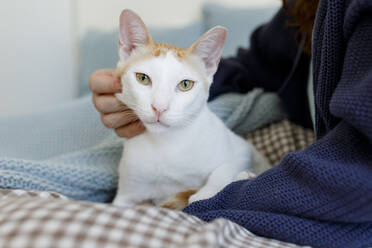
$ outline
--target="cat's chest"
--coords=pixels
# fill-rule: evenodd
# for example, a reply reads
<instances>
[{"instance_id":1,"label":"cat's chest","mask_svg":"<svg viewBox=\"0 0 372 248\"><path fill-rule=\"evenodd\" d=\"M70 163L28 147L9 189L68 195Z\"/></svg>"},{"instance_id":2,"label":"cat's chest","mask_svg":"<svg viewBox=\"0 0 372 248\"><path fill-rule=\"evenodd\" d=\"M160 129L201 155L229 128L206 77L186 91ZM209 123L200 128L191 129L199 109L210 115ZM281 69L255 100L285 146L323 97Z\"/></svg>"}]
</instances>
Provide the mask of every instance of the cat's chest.
<instances>
[{"instance_id":1,"label":"cat's chest","mask_svg":"<svg viewBox=\"0 0 372 248\"><path fill-rule=\"evenodd\" d=\"M137 140L132 140L124 144L123 160L123 164L131 174L144 175L151 175L149 179L155 183L169 183L175 185L180 184L180 186L197 187L204 182L206 178L216 166L208 155L196 143L192 144L186 141L182 143L170 141L167 145L153 143L143 139L139 139Z\"/></svg>"}]
</instances>

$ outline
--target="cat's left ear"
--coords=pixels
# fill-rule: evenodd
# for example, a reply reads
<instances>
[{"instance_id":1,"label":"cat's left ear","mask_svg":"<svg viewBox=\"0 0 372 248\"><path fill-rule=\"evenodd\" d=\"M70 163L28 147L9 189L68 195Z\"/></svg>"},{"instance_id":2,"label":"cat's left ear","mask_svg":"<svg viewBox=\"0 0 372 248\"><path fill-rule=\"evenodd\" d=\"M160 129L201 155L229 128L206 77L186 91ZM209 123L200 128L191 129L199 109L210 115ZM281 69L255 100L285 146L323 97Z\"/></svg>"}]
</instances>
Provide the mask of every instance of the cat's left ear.
<instances>
[{"instance_id":1,"label":"cat's left ear","mask_svg":"<svg viewBox=\"0 0 372 248\"><path fill-rule=\"evenodd\" d=\"M152 39L147 28L141 18L137 14L130 10L126 9L127 10L123 10L120 16L119 39L119 54L121 61L125 61L130 55L132 51L138 47L147 45L151 43Z\"/></svg>"},{"instance_id":2,"label":"cat's left ear","mask_svg":"<svg viewBox=\"0 0 372 248\"><path fill-rule=\"evenodd\" d=\"M192 53L200 57L204 62L207 74L208 77L212 77L216 71L220 60L226 38L227 32L226 28L220 26L216 26L208 31L199 38L194 44L190 46L191 53Z\"/></svg>"}]
</instances>

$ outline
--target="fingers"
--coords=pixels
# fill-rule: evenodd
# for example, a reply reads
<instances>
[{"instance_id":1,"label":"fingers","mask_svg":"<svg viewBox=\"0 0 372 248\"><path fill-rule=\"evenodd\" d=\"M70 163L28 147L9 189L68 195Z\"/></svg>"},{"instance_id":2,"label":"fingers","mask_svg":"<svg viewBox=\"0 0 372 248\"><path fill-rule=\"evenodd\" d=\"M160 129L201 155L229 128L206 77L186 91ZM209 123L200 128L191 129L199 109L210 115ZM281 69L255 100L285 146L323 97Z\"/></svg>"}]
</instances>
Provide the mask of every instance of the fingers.
<instances>
[{"instance_id":1,"label":"fingers","mask_svg":"<svg viewBox=\"0 0 372 248\"><path fill-rule=\"evenodd\" d=\"M101 112L101 120L104 125L109 128L114 128L117 135L121 137L130 138L140 134L145 131L145 127L135 114L134 114L132 110L128 108L118 100L112 95L95 95L93 98L97 109Z\"/></svg>"},{"instance_id":2,"label":"fingers","mask_svg":"<svg viewBox=\"0 0 372 248\"><path fill-rule=\"evenodd\" d=\"M145 131L145 127L135 114L115 97L113 93L120 93L122 89L120 80L121 79L115 76L115 71L110 69L104 69L94 72L90 78L90 88L93 93L93 102L98 111L101 112L101 120L104 125L109 128L114 128L117 135L121 137L131 138Z\"/></svg>"},{"instance_id":3,"label":"fingers","mask_svg":"<svg viewBox=\"0 0 372 248\"><path fill-rule=\"evenodd\" d=\"M90 78L90 88L94 93L99 94L107 94L120 93L121 91L121 83L119 78L115 76L115 71L111 69L102 69L93 73Z\"/></svg>"},{"instance_id":4,"label":"fingers","mask_svg":"<svg viewBox=\"0 0 372 248\"><path fill-rule=\"evenodd\" d=\"M128 109L126 106L113 95L101 95L93 94L93 102L97 110L102 113L105 114L118 112L122 112Z\"/></svg>"},{"instance_id":5,"label":"fingers","mask_svg":"<svg viewBox=\"0 0 372 248\"><path fill-rule=\"evenodd\" d=\"M117 128L115 130L116 134L121 137L127 138L131 138L140 134L144 132L145 130L145 128L142 122L138 120L123 127Z\"/></svg>"},{"instance_id":6,"label":"fingers","mask_svg":"<svg viewBox=\"0 0 372 248\"><path fill-rule=\"evenodd\" d=\"M118 128L134 122L138 120L138 117L130 110L128 109L122 112L113 113L109 114L105 114L101 115L101 119L104 125L109 128Z\"/></svg>"}]
</instances>

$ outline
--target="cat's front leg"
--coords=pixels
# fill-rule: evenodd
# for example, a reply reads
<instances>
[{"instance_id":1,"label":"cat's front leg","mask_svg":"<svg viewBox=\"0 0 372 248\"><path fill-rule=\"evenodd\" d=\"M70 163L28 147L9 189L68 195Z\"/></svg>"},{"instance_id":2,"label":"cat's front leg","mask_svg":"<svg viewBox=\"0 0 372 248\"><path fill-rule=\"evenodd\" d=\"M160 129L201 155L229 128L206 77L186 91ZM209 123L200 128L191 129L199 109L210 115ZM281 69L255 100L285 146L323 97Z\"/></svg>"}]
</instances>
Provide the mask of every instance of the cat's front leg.
<instances>
[{"instance_id":1,"label":"cat's front leg","mask_svg":"<svg viewBox=\"0 0 372 248\"><path fill-rule=\"evenodd\" d=\"M118 190L114 200L112 204L116 206L123 207L132 207L134 206L143 204L151 200L149 196L150 190L147 186L147 184L140 184L135 182L137 181L126 178L122 178L120 181Z\"/></svg>"},{"instance_id":2,"label":"cat's front leg","mask_svg":"<svg viewBox=\"0 0 372 248\"><path fill-rule=\"evenodd\" d=\"M214 196L220 191L224 188L222 187L220 187L208 185L209 186L205 185L207 186L202 187L198 192L191 196L190 196L189 200L189 204L190 204L197 201L202 200L208 199Z\"/></svg>"},{"instance_id":3,"label":"cat's front leg","mask_svg":"<svg viewBox=\"0 0 372 248\"><path fill-rule=\"evenodd\" d=\"M121 195L117 194L113 202L111 203L115 206L127 208L132 207L138 204L138 202L136 201L131 197L127 195Z\"/></svg>"},{"instance_id":4,"label":"cat's front leg","mask_svg":"<svg viewBox=\"0 0 372 248\"><path fill-rule=\"evenodd\" d=\"M224 164L216 168L209 176L205 185L196 193L189 198L189 204L196 201L203 200L210 198L214 196L226 186L234 181L237 175L243 171L247 167L245 162L241 162L233 165L231 164Z\"/></svg>"}]
</instances>

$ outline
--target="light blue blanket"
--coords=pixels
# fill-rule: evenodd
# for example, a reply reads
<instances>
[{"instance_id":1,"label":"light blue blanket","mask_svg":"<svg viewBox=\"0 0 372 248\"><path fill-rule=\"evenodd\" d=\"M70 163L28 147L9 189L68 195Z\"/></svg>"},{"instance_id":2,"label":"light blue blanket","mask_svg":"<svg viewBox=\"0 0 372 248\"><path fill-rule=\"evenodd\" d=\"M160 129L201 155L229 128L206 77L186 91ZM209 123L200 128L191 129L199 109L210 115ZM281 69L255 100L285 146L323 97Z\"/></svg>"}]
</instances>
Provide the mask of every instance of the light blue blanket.
<instances>
[{"instance_id":1,"label":"light blue blanket","mask_svg":"<svg viewBox=\"0 0 372 248\"><path fill-rule=\"evenodd\" d=\"M117 185L118 177L117 168L123 148L122 139L117 137L112 130L107 129L101 124L98 112L94 108L91 101L91 96L87 96L60 106L51 107L49 110L31 115L6 119L0 119L0 188L14 188L21 189L54 191L74 199L101 202L108 202L113 198ZM240 134L247 133L271 122L282 120L286 115L280 103L278 96L272 93L264 93L261 89L256 89L245 95L233 94L224 95L209 103L210 107L219 117L223 119L228 127Z\"/></svg>"}]
</instances>

